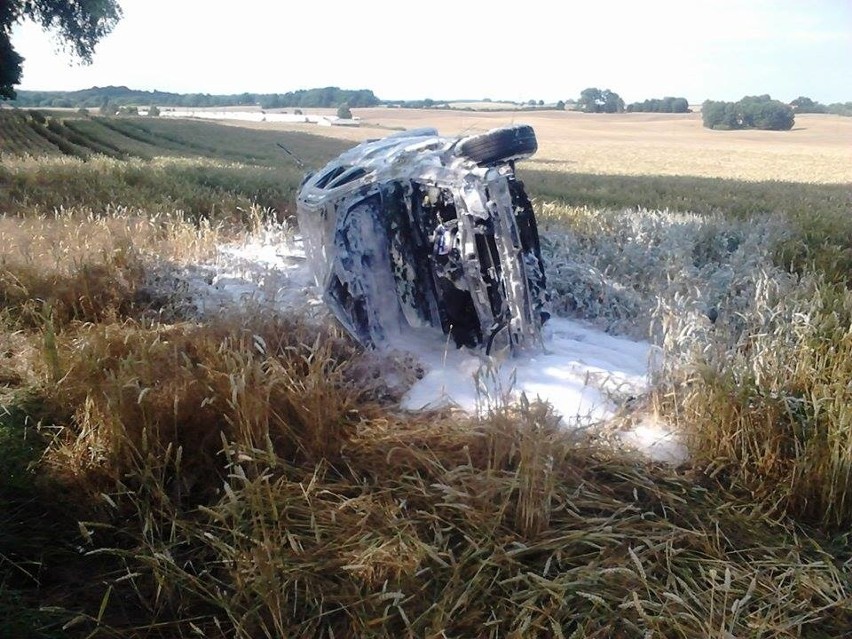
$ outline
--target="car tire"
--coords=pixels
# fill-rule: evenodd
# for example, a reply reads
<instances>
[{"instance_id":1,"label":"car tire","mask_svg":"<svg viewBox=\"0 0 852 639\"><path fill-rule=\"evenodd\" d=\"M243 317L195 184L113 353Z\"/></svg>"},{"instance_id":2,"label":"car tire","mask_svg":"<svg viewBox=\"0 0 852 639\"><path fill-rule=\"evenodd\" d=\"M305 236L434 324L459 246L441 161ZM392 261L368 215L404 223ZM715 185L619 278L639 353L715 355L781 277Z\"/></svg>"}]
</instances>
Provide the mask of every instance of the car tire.
<instances>
[{"instance_id":1,"label":"car tire","mask_svg":"<svg viewBox=\"0 0 852 639\"><path fill-rule=\"evenodd\" d=\"M474 161L479 165L490 165L502 162L519 159L531 156L538 148L535 133L532 127L527 125L518 125L516 126L494 129L486 133L466 138L459 143L458 148L459 154Z\"/></svg>"}]
</instances>

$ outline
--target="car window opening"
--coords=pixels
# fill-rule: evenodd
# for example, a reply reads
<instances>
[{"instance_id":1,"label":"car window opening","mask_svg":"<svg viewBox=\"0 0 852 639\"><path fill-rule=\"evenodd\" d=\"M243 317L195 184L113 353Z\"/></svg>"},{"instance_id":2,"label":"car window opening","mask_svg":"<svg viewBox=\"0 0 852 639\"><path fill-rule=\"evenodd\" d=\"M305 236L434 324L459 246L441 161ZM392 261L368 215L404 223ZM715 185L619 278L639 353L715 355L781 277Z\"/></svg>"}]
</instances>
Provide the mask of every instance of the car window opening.
<instances>
[{"instance_id":1,"label":"car window opening","mask_svg":"<svg viewBox=\"0 0 852 639\"><path fill-rule=\"evenodd\" d=\"M347 166L337 166L330 170L325 174L317 179L315 183L316 187L321 188L326 188L329 182L340 176L351 167Z\"/></svg>"},{"instance_id":2,"label":"car window opening","mask_svg":"<svg viewBox=\"0 0 852 639\"><path fill-rule=\"evenodd\" d=\"M366 168L356 167L336 177L329 182L327 188L336 188L344 185L359 179L367 174Z\"/></svg>"}]
</instances>

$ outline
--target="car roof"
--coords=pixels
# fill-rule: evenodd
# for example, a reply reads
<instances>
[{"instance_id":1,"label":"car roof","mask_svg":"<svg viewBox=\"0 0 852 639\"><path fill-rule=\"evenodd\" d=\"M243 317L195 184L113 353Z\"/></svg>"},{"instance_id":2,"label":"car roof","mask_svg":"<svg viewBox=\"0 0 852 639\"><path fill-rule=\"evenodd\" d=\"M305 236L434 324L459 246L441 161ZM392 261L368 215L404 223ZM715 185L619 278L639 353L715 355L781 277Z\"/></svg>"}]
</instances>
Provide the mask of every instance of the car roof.
<instances>
[{"instance_id":1,"label":"car roof","mask_svg":"<svg viewBox=\"0 0 852 639\"><path fill-rule=\"evenodd\" d=\"M334 163L342 163L376 169L382 168L386 165L398 163L402 156L416 155L426 161L428 156L434 156L445 150L451 140L438 135L434 129L420 129L410 132L406 131L380 139L367 141L341 154Z\"/></svg>"},{"instance_id":2,"label":"car roof","mask_svg":"<svg viewBox=\"0 0 852 639\"><path fill-rule=\"evenodd\" d=\"M399 132L384 138L364 142L346 151L318 171L305 182L303 188L310 190L315 189L331 190L355 181L368 174L395 173L402 171L406 173L417 173L419 169L423 169L457 163L470 164L464 157L447 155L460 138L449 138L438 135L437 130L430 127Z\"/></svg>"}]
</instances>

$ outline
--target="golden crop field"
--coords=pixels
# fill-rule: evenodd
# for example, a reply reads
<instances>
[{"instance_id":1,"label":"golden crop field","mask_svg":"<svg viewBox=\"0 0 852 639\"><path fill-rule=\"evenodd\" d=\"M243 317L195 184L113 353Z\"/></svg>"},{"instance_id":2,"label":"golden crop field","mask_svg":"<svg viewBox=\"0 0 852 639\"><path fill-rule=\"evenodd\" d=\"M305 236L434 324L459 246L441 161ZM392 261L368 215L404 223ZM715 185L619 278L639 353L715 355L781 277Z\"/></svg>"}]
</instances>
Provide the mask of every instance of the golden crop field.
<instances>
[{"instance_id":1,"label":"golden crop field","mask_svg":"<svg viewBox=\"0 0 852 639\"><path fill-rule=\"evenodd\" d=\"M796 116L796 126L790 131L715 131L703 127L700 113L680 114L587 114L563 111L511 111L477 112L427 109L367 108L353 110L353 115L362 121L359 128L272 123L228 123L233 125L275 130L298 130L354 141L384 136L388 131L432 126L444 135L472 134L501 126L523 123L534 127L539 141L539 152L526 164L530 168L559 172L619 175L693 176L747 180L824 183L852 183L852 119L834 115L808 114ZM333 110L306 110L306 113L324 112L333 115Z\"/></svg>"}]
</instances>

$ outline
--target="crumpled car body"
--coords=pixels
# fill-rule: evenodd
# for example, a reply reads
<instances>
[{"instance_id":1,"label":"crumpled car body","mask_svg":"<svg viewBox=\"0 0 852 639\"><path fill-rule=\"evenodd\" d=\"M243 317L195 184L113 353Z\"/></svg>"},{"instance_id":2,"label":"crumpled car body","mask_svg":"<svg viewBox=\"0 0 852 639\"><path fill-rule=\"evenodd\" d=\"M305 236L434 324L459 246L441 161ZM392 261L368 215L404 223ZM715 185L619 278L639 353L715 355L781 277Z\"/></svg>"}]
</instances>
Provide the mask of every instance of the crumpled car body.
<instances>
[{"instance_id":1,"label":"crumpled car body","mask_svg":"<svg viewBox=\"0 0 852 639\"><path fill-rule=\"evenodd\" d=\"M545 273L533 206L515 172L515 161L534 154L537 144L533 128L523 125L496 129L480 135L457 138L441 137L434 128L407 131L357 145L303 180L297 202L297 217L307 256L326 303L346 330L365 347L380 347L405 327L433 327L452 337L457 347L519 347L537 339L548 315Z\"/></svg>"}]
</instances>

